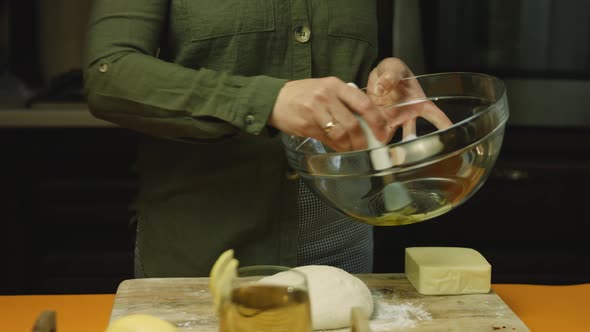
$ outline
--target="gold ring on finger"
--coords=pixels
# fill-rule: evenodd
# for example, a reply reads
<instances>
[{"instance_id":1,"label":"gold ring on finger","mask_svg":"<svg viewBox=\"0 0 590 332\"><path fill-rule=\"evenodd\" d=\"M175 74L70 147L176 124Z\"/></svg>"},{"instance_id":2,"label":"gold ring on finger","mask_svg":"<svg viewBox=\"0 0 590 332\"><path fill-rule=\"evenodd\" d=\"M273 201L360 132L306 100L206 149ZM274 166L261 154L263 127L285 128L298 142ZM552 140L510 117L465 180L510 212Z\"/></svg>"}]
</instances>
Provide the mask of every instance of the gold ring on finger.
<instances>
[{"instance_id":1,"label":"gold ring on finger","mask_svg":"<svg viewBox=\"0 0 590 332\"><path fill-rule=\"evenodd\" d=\"M325 124L324 128L323 128L325 133L328 134L332 129L332 128L336 126L336 122L332 121L329 121L329 122Z\"/></svg>"}]
</instances>

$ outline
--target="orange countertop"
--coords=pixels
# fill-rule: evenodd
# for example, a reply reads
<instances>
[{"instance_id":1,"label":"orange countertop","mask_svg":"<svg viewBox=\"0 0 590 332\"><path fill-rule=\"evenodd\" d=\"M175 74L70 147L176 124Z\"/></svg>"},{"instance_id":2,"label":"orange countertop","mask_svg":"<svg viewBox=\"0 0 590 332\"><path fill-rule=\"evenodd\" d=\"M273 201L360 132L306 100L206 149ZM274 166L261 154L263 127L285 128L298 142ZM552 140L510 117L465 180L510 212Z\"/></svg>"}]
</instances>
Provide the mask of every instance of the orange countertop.
<instances>
[{"instance_id":1,"label":"orange countertop","mask_svg":"<svg viewBox=\"0 0 590 332\"><path fill-rule=\"evenodd\" d=\"M523 285L507 284L494 284L493 289L533 332L553 331L574 332L590 331L590 284L561 286ZM57 331L62 332L104 332L108 323L115 296L113 293L103 295L44 295L0 296L0 330L14 332L30 332L37 316L44 310L55 310L57 314Z\"/></svg>"}]
</instances>

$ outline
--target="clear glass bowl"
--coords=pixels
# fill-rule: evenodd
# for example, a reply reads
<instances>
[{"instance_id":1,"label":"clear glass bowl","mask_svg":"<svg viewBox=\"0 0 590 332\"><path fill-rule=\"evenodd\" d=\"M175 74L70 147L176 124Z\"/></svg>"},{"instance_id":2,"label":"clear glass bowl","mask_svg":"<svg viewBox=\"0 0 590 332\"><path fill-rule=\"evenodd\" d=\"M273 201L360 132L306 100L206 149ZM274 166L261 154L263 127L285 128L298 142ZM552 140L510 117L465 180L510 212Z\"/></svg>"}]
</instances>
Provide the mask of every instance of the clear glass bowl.
<instances>
[{"instance_id":1,"label":"clear glass bowl","mask_svg":"<svg viewBox=\"0 0 590 332\"><path fill-rule=\"evenodd\" d=\"M423 75L414 77L423 89L426 99L436 104L454 124L448 128L439 131L431 124L421 119L417 122L417 138L405 141L396 136L384 148L345 152L335 152L313 139L282 134L282 140L290 165L316 195L341 212L361 222L374 225L387 226L410 224L433 218L447 212L465 202L483 185L496 161L501 149L506 121L510 115L504 83L499 78L479 73L452 72ZM391 167L375 169L372 162L371 154L384 151L388 157ZM389 107L412 104L419 101L407 99Z\"/></svg>"}]
</instances>

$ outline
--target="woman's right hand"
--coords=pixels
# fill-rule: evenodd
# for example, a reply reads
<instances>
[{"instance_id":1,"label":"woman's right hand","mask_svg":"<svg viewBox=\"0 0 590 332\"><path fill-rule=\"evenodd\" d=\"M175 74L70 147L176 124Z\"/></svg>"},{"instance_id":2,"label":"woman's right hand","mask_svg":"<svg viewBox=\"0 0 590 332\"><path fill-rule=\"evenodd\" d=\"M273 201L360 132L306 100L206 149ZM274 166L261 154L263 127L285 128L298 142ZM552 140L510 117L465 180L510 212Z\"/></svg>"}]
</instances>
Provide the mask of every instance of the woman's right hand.
<instances>
[{"instance_id":1,"label":"woman's right hand","mask_svg":"<svg viewBox=\"0 0 590 332\"><path fill-rule=\"evenodd\" d=\"M289 135L315 138L336 151L346 151L363 149L367 148L367 143L359 121L354 114L362 116L379 141L386 142L391 136L392 128L387 125L387 121L374 103L365 93L335 77L295 80L286 83L279 93L272 112L267 123Z\"/></svg>"}]
</instances>

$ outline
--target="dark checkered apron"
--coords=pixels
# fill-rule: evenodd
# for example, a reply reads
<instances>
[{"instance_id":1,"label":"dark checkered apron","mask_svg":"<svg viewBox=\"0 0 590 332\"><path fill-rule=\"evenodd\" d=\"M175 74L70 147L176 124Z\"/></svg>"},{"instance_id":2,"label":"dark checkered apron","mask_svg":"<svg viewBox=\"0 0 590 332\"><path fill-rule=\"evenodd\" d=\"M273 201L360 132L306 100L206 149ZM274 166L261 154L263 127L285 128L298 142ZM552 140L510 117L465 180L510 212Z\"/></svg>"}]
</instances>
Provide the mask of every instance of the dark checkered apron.
<instances>
[{"instance_id":1,"label":"dark checkered apron","mask_svg":"<svg viewBox=\"0 0 590 332\"><path fill-rule=\"evenodd\" d=\"M298 206L299 210L298 220L299 226L298 239L299 243L297 257L298 265L329 265L341 268L351 273L371 273L373 260L373 231L372 226L355 221L345 216L327 205L313 194L300 179L299 184Z\"/></svg>"}]
</instances>

